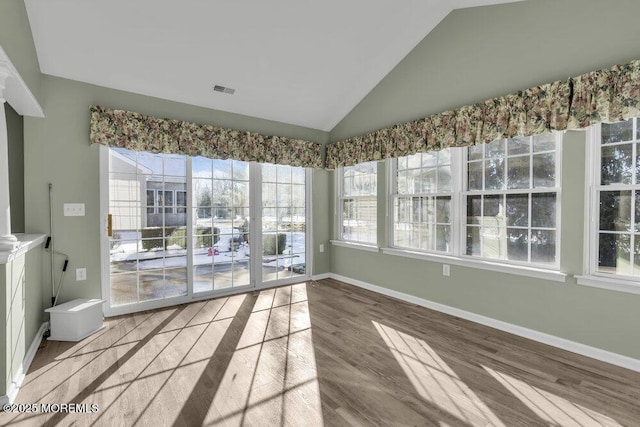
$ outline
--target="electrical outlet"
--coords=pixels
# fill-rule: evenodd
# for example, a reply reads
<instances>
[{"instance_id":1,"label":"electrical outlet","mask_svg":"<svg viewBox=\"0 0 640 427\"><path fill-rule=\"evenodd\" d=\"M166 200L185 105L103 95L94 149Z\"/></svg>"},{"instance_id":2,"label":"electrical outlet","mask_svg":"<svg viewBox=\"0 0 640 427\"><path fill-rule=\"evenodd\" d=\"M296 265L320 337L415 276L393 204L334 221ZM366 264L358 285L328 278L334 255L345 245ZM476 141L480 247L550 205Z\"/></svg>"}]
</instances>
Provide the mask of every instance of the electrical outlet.
<instances>
[{"instance_id":1,"label":"electrical outlet","mask_svg":"<svg viewBox=\"0 0 640 427\"><path fill-rule=\"evenodd\" d=\"M77 268L76 271L76 281L85 281L87 277L86 274L87 274L86 269L87 268Z\"/></svg>"},{"instance_id":2,"label":"electrical outlet","mask_svg":"<svg viewBox=\"0 0 640 427\"><path fill-rule=\"evenodd\" d=\"M85 216L85 204L83 203L64 203L63 210L64 208L64 216Z\"/></svg>"},{"instance_id":3,"label":"electrical outlet","mask_svg":"<svg viewBox=\"0 0 640 427\"><path fill-rule=\"evenodd\" d=\"M322 253L324 252L324 244L320 244L319 247L319 252Z\"/></svg>"},{"instance_id":4,"label":"electrical outlet","mask_svg":"<svg viewBox=\"0 0 640 427\"><path fill-rule=\"evenodd\" d=\"M443 276L450 276L450 265L447 264L443 264Z\"/></svg>"}]
</instances>

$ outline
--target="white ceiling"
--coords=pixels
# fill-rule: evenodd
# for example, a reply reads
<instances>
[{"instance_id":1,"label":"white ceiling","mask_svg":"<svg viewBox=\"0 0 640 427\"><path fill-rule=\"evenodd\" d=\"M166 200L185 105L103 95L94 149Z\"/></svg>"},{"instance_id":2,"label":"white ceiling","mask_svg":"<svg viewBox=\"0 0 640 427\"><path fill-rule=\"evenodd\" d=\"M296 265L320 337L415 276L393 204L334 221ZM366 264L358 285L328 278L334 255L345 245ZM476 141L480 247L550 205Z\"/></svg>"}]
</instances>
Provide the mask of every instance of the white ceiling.
<instances>
[{"instance_id":1,"label":"white ceiling","mask_svg":"<svg viewBox=\"0 0 640 427\"><path fill-rule=\"evenodd\" d=\"M458 8L513 2L507 0L171 0L25 0L42 73L98 85L224 111L329 131L421 40L452 10ZM213 92L214 83L236 89L235 95Z\"/></svg>"}]
</instances>

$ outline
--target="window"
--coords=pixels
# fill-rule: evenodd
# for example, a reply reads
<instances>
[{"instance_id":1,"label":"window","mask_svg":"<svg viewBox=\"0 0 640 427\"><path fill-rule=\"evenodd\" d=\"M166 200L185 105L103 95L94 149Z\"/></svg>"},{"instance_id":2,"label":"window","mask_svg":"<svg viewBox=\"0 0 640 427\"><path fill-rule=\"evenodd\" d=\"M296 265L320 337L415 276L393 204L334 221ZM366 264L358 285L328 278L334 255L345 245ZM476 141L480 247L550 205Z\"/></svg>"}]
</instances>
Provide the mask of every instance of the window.
<instances>
[{"instance_id":1,"label":"window","mask_svg":"<svg viewBox=\"0 0 640 427\"><path fill-rule=\"evenodd\" d=\"M311 269L311 259L306 257L310 229L307 225L308 205L306 188L311 172L305 168L237 161L129 151L124 149L104 147L101 151L105 204L112 222L111 233L103 242L104 258L103 274L104 294L108 301L107 311L112 314L185 302L193 297L230 291L239 288L291 283L307 276Z\"/></svg>"},{"instance_id":2,"label":"window","mask_svg":"<svg viewBox=\"0 0 640 427\"><path fill-rule=\"evenodd\" d=\"M601 125L595 128L593 183L591 196L592 216L596 220L591 223L590 250L590 273L640 282L640 122L637 118L621 122Z\"/></svg>"},{"instance_id":3,"label":"window","mask_svg":"<svg viewBox=\"0 0 640 427\"><path fill-rule=\"evenodd\" d=\"M393 211L393 244L397 247L443 252L448 253L452 252L451 239L451 213L452 193L451 150L447 149L439 152L421 153L397 159L392 195Z\"/></svg>"},{"instance_id":4,"label":"window","mask_svg":"<svg viewBox=\"0 0 640 427\"><path fill-rule=\"evenodd\" d=\"M377 162L369 162L339 169L338 174L340 178L339 183L339 239L349 241L377 245Z\"/></svg>"},{"instance_id":5,"label":"window","mask_svg":"<svg viewBox=\"0 0 640 427\"><path fill-rule=\"evenodd\" d=\"M558 258L556 241L558 234L558 196L559 180L557 154L557 137L553 133L531 137L518 137L507 140L498 140L488 144L469 147L467 151L467 189L465 193L466 209L465 233L466 237L465 255L535 264L557 265Z\"/></svg>"},{"instance_id":6,"label":"window","mask_svg":"<svg viewBox=\"0 0 640 427\"><path fill-rule=\"evenodd\" d=\"M429 253L497 260L508 263L557 268L559 264L558 240L559 232L559 160L557 134L546 134L530 137L519 137L466 148L452 148L436 152L422 153L393 160L391 171L391 240L394 248L415 250Z\"/></svg>"}]
</instances>

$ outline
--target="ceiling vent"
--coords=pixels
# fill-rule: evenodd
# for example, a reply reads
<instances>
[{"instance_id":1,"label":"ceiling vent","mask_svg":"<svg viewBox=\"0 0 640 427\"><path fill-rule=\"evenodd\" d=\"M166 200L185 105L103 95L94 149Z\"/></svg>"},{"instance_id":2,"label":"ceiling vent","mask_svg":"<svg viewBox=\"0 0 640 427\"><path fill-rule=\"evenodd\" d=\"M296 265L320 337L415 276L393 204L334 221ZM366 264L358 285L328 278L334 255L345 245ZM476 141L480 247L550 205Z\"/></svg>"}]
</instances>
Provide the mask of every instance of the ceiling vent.
<instances>
[{"instance_id":1,"label":"ceiling vent","mask_svg":"<svg viewBox=\"0 0 640 427\"><path fill-rule=\"evenodd\" d=\"M218 85L215 85L213 89L215 91L233 95L235 93L235 89L230 88Z\"/></svg>"}]
</instances>

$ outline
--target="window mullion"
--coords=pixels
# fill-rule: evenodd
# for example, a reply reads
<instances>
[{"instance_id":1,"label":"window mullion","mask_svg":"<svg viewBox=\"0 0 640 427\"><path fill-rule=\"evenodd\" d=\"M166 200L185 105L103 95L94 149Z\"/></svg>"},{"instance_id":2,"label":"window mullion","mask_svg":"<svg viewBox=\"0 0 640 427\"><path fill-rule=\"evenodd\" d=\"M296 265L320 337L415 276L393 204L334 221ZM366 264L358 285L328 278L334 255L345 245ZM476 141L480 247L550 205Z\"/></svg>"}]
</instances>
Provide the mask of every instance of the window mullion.
<instances>
[{"instance_id":1,"label":"window mullion","mask_svg":"<svg viewBox=\"0 0 640 427\"><path fill-rule=\"evenodd\" d=\"M194 260L193 261L194 254L193 248L194 246L193 237L194 233L193 220L193 202L192 191L193 187L192 176L192 157L187 155L186 162L186 192L185 196L186 200L186 216L187 224L186 222L187 265L187 296L192 297L194 291L193 288L194 278L193 280Z\"/></svg>"}]
</instances>

